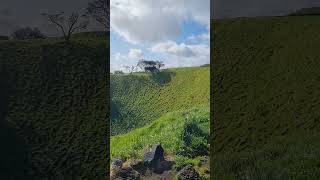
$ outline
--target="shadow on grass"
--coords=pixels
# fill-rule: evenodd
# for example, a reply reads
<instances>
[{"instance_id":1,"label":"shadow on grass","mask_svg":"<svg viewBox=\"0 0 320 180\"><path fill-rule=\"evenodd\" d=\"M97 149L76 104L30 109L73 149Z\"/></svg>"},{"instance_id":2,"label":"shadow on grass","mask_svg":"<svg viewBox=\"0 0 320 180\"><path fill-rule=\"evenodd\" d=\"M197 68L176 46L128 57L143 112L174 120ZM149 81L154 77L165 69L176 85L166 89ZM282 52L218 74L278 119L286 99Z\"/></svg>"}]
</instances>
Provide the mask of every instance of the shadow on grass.
<instances>
[{"instance_id":1,"label":"shadow on grass","mask_svg":"<svg viewBox=\"0 0 320 180\"><path fill-rule=\"evenodd\" d=\"M175 73L167 70L165 70L158 73L155 73L150 76L151 80L152 80L156 83L160 85L162 85L166 84L170 82L173 76L175 76Z\"/></svg>"},{"instance_id":2,"label":"shadow on grass","mask_svg":"<svg viewBox=\"0 0 320 180\"><path fill-rule=\"evenodd\" d=\"M214 179L259 179L264 180L275 179L279 180L290 179L306 179L315 180L320 178L320 147L319 132L297 132L293 135L281 136L272 139L267 143L265 145L254 150L248 150L241 152L219 153L212 156L213 161L211 168Z\"/></svg>"},{"instance_id":3,"label":"shadow on grass","mask_svg":"<svg viewBox=\"0 0 320 180\"><path fill-rule=\"evenodd\" d=\"M27 157L27 147L25 143L21 137L17 134L17 130L11 127L6 120L6 116L8 111L9 99L10 95L12 92L12 79L8 77L8 71L4 65L0 66L0 128L0 140L1 144L0 151L0 179L32 179L28 174L27 170L31 167Z\"/></svg>"}]
</instances>

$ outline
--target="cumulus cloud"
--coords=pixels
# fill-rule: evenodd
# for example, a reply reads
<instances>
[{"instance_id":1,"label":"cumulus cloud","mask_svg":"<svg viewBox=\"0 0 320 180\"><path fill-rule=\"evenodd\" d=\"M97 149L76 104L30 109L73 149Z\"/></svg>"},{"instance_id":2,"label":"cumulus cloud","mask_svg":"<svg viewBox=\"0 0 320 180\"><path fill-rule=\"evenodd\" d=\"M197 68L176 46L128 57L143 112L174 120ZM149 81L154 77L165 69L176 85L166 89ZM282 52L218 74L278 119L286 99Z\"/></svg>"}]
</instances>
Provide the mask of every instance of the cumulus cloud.
<instances>
[{"instance_id":1,"label":"cumulus cloud","mask_svg":"<svg viewBox=\"0 0 320 180\"><path fill-rule=\"evenodd\" d=\"M153 55L153 59L158 60L164 61L165 67L169 68L174 67L186 67L197 66L210 63L210 49L209 45L205 44L187 44L183 43L179 44L173 41L168 41L166 42L158 43L154 45L148 49ZM125 71L125 66L134 66L137 64L137 60L144 57L143 51L139 49L130 49L128 53L111 53L111 72L116 70L120 70Z\"/></svg>"},{"instance_id":2,"label":"cumulus cloud","mask_svg":"<svg viewBox=\"0 0 320 180\"><path fill-rule=\"evenodd\" d=\"M153 0L111 0L111 36L116 34L122 37L121 41L125 41L124 44L128 43L129 47L143 47L143 52L139 49L130 49L127 54L114 53L111 57L111 70L116 69L124 70L123 65L129 66L136 65L137 60L144 57L143 53L145 53L147 58L164 61L166 67L185 67L206 64L210 62L209 34L210 18L210 0L203 0L199 1L191 0L163 0L159 1ZM176 42L177 38L181 35L183 28L189 28L183 23L192 21L203 27L207 27L207 31L202 34L196 31L194 36L189 38L185 37ZM133 44L138 45L140 46L133 46Z\"/></svg>"},{"instance_id":3,"label":"cumulus cloud","mask_svg":"<svg viewBox=\"0 0 320 180\"><path fill-rule=\"evenodd\" d=\"M192 57L207 56L210 52L209 46L204 44L196 44L188 45L184 43L178 44L176 42L172 41L167 41L167 42L155 44L155 45L151 47L151 51L157 53L163 53L180 57Z\"/></svg>"},{"instance_id":4,"label":"cumulus cloud","mask_svg":"<svg viewBox=\"0 0 320 180\"><path fill-rule=\"evenodd\" d=\"M210 63L210 49L209 45L205 44L187 44L183 43L179 44L173 41L169 41L165 42L156 44L149 49L154 53L164 55L165 59L163 59L165 63L166 67L185 67L196 66Z\"/></svg>"},{"instance_id":5,"label":"cumulus cloud","mask_svg":"<svg viewBox=\"0 0 320 180\"><path fill-rule=\"evenodd\" d=\"M187 42L192 43L201 43L206 42L204 43L209 43L210 39L210 36L209 31L206 33L205 33L197 35L192 35L187 38Z\"/></svg>"},{"instance_id":6,"label":"cumulus cloud","mask_svg":"<svg viewBox=\"0 0 320 180\"><path fill-rule=\"evenodd\" d=\"M199 1L191 0L178 0L174 1L170 0L163 0L159 1L153 0L113 0L111 3L111 31L117 33L127 41L134 44L143 43L150 43L159 42L175 38L180 34L182 26L181 26L184 20L193 20L204 25L209 26L210 18L210 0L204 0Z\"/></svg>"},{"instance_id":7,"label":"cumulus cloud","mask_svg":"<svg viewBox=\"0 0 320 180\"><path fill-rule=\"evenodd\" d=\"M165 67L169 68L174 67L188 67L199 66L205 64L209 64L210 62L210 55L208 54L204 54L202 55L197 57L197 56L186 57L182 57L173 55L169 55L165 56L165 58L161 59L164 61Z\"/></svg>"},{"instance_id":8,"label":"cumulus cloud","mask_svg":"<svg viewBox=\"0 0 320 180\"><path fill-rule=\"evenodd\" d=\"M125 69L124 66L136 65L137 61L138 60L144 57L144 55L141 49L130 49L128 53L126 54L118 53L120 52L111 54L111 58L110 59L112 63L111 64L110 71L112 72L115 70L123 70Z\"/></svg>"},{"instance_id":9,"label":"cumulus cloud","mask_svg":"<svg viewBox=\"0 0 320 180\"><path fill-rule=\"evenodd\" d=\"M143 53L141 49L130 49L129 54L128 55L129 59L139 59L143 58Z\"/></svg>"}]
</instances>

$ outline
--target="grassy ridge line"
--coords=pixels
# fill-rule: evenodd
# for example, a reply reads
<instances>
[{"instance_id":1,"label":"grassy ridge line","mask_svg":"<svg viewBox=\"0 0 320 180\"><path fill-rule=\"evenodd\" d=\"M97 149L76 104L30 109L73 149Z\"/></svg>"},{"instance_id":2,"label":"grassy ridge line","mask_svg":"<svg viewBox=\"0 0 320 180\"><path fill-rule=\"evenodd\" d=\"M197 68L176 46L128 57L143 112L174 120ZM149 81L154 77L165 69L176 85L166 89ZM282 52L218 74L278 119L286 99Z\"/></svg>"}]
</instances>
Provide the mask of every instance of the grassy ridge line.
<instances>
[{"instance_id":1,"label":"grassy ridge line","mask_svg":"<svg viewBox=\"0 0 320 180\"><path fill-rule=\"evenodd\" d=\"M218 20L212 21L212 34L213 44L217 44L213 47L213 62L212 66L213 84L213 97L212 108L214 112L215 126L212 131L211 140L214 144L211 149L211 154L218 154L226 160L228 154L234 153L237 158L243 152L256 152L262 149L266 149L280 137L285 143L299 132L302 136L307 136L320 129L320 113L316 109L320 108L319 90L320 52L317 47L320 43L320 37L318 33L320 26L320 16L292 16L284 17L243 18L228 20ZM235 168L232 176L236 179L245 176L243 169L250 169L248 164L239 164L235 161L224 167L240 166ZM283 171L285 167L289 165L289 161L285 161L282 167L274 165L274 171ZM291 174L294 178L294 172L298 174L300 170L299 165L291 168ZM300 149L307 145L307 141L300 141ZM263 159L257 155L253 158L260 158L262 163L271 159ZM295 153L305 153L301 149ZM292 177L286 173L283 177ZM316 172L319 172L319 168L315 168ZM224 174L229 171L220 171ZM261 177L267 174L260 173ZM310 171L307 167L303 170ZM213 173L216 169L211 169Z\"/></svg>"},{"instance_id":2,"label":"grassy ridge line","mask_svg":"<svg viewBox=\"0 0 320 180\"><path fill-rule=\"evenodd\" d=\"M2 42L0 50L0 64L5 77L9 77L10 95L6 103L8 109L3 120L9 123L23 141L29 166L24 167L24 171L35 179L58 178L102 179L107 177L108 164L106 135L109 128L106 115L107 110L107 102L106 97L108 93L106 71L108 46L105 40L80 39L68 45L61 42L48 40L40 41L28 41Z\"/></svg>"},{"instance_id":3,"label":"grassy ridge line","mask_svg":"<svg viewBox=\"0 0 320 180\"><path fill-rule=\"evenodd\" d=\"M149 75L133 74L135 75L113 75L110 80L112 101L111 112L111 124L112 134L124 133L138 127L141 127L151 122L166 113L173 111L190 108L194 106L209 103L209 67L197 67L195 68L184 68L172 69L153 76Z\"/></svg>"},{"instance_id":4,"label":"grassy ridge line","mask_svg":"<svg viewBox=\"0 0 320 180\"><path fill-rule=\"evenodd\" d=\"M138 128L126 134L119 135L111 137L111 144L110 142L111 149L111 158L120 158L122 159L137 158L141 159L142 157L144 148L148 147L149 145L161 143L165 150L167 154L176 156L177 150L182 144L182 140L181 136L183 131L184 125L186 122L186 114L191 119L193 119L203 130L209 134L210 114L208 106L201 106L203 107L193 108L189 110L171 112L152 122L152 123L141 128Z\"/></svg>"}]
</instances>

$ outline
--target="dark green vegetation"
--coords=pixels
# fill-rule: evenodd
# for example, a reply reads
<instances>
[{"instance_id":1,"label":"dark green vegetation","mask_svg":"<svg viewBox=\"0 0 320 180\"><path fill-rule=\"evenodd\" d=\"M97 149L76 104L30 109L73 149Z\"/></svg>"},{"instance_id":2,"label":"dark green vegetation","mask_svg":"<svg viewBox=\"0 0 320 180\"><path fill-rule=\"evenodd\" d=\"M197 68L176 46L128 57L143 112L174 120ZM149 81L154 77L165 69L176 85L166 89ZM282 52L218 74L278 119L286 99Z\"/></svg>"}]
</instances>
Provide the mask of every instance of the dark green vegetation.
<instances>
[{"instance_id":1,"label":"dark green vegetation","mask_svg":"<svg viewBox=\"0 0 320 180\"><path fill-rule=\"evenodd\" d=\"M154 75L147 75L144 73L138 73L131 75L111 75L110 83L111 89L111 116L112 122L111 124L112 134L118 134L127 132L135 128L141 127L149 123L167 113L183 109L189 109L198 105L209 104L209 67L194 68L181 68L164 71Z\"/></svg>"},{"instance_id":2,"label":"dark green vegetation","mask_svg":"<svg viewBox=\"0 0 320 180\"><path fill-rule=\"evenodd\" d=\"M212 21L212 46L213 70L212 68L213 85L212 96L213 100L212 109L213 118L211 136L211 148L212 160L211 171L214 179L317 179L320 173L319 158L319 145L320 136L318 132L320 128L320 81L320 38L318 34L320 27L320 16L292 16L284 17L244 18Z\"/></svg>"},{"instance_id":3,"label":"dark green vegetation","mask_svg":"<svg viewBox=\"0 0 320 180\"><path fill-rule=\"evenodd\" d=\"M200 161L204 161L209 154L210 115L209 104L209 87L210 71L209 67L195 67L191 68L179 68L166 70L156 74L134 73L131 75L111 75L111 130L114 135L111 139L111 159L116 158L121 158L122 160L135 159L142 159L144 152L149 145L161 143L165 150L165 155L172 158L176 161L175 170L179 170L186 165L191 164L198 170L201 176L208 179L209 175L209 162L205 165L199 165Z\"/></svg>"},{"instance_id":4,"label":"dark green vegetation","mask_svg":"<svg viewBox=\"0 0 320 180\"><path fill-rule=\"evenodd\" d=\"M108 39L81 37L77 37L70 44L66 44L58 39L19 41L6 41L0 42L0 83L1 88L0 105L0 135L1 139L0 162L0 179L62 179L105 179L108 175L108 162L107 139L108 128L107 117L107 99L108 91L107 84L108 80L107 73Z\"/></svg>"}]
</instances>

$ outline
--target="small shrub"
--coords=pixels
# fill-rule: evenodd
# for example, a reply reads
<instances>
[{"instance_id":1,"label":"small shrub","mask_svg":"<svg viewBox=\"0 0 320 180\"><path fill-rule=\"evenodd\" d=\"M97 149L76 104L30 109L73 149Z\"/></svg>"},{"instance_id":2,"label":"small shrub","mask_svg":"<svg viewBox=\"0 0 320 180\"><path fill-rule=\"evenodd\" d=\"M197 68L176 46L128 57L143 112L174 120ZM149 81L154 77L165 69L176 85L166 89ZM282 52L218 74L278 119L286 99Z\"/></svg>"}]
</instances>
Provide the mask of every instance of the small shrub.
<instances>
[{"instance_id":1,"label":"small shrub","mask_svg":"<svg viewBox=\"0 0 320 180\"><path fill-rule=\"evenodd\" d=\"M182 143L179 147L178 145L177 154L188 157L194 157L208 155L208 151L209 149L208 144L208 140L209 134L204 131L199 125L199 124L196 120L192 119L190 120L186 120L186 122L184 125L183 131L181 135L182 141Z\"/></svg>"},{"instance_id":2,"label":"small shrub","mask_svg":"<svg viewBox=\"0 0 320 180\"><path fill-rule=\"evenodd\" d=\"M45 38L45 35L37 28L33 28L33 29L29 27L25 27L27 28L22 28L17 30L13 32L12 37L13 39L18 40L37 39L41 39Z\"/></svg>"},{"instance_id":3,"label":"small shrub","mask_svg":"<svg viewBox=\"0 0 320 180\"><path fill-rule=\"evenodd\" d=\"M180 156L176 156L175 163L175 169L179 171L180 170L184 167L188 165L196 166L195 165L197 164L196 160L187 158L188 157Z\"/></svg>"}]
</instances>

